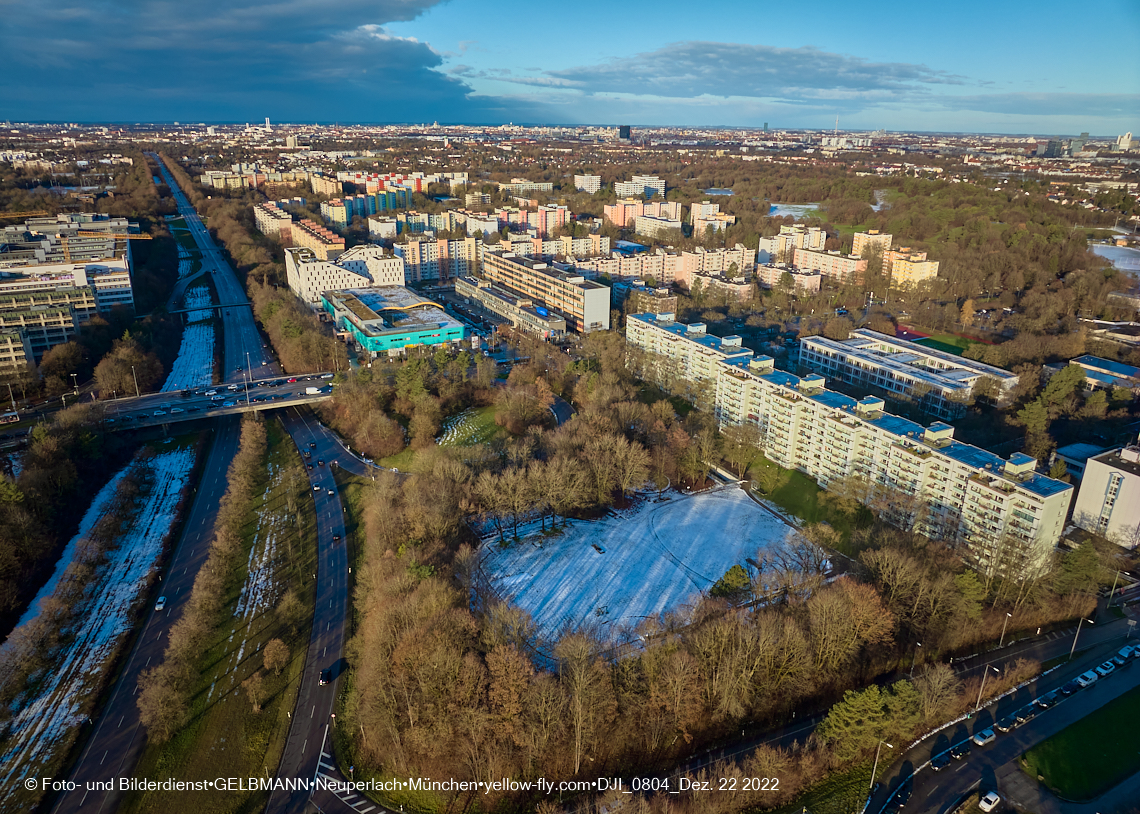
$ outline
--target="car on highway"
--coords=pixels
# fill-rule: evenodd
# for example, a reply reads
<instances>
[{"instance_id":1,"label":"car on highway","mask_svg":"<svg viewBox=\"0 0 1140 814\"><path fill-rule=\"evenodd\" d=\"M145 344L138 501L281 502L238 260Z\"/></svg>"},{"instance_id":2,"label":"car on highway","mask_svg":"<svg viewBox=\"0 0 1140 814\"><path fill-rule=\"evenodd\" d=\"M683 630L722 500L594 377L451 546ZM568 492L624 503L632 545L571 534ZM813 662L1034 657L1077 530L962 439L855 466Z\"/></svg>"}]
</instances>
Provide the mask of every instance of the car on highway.
<instances>
[{"instance_id":1,"label":"car on highway","mask_svg":"<svg viewBox=\"0 0 1140 814\"><path fill-rule=\"evenodd\" d=\"M216 389L212 389L207 391L202 395L209 396L217 396L217 391Z\"/></svg>"},{"instance_id":2,"label":"car on highway","mask_svg":"<svg viewBox=\"0 0 1140 814\"><path fill-rule=\"evenodd\" d=\"M1001 800L1000 796L994 791L990 791L980 798L978 805L983 812L991 812L1000 804Z\"/></svg>"},{"instance_id":3,"label":"car on highway","mask_svg":"<svg viewBox=\"0 0 1140 814\"><path fill-rule=\"evenodd\" d=\"M341 538L339 534L334 534L332 538L333 542L335 543L339 542Z\"/></svg>"},{"instance_id":4,"label":"car on highway","mask_svg":"<svg viewBox=\"0 0 1140 814\"><path fill-rule=\"evenodd\" d=\"M979 747L983 747L994 742L996 738L996 734L992 728L987 728L975 734L972 738L973 743Z\"/></svg>"},{"instance_id":5,"label":"car on highway","mask_svg":"<svg viewBox=\"0 0 1140 814\"><path fill-rule=\"evenodd\" d=\"M330 497L331 496L334 494L334 490L328 488L327 493Z\"/></svg>"},{"instance_id":6,"label":"car on highway","mask_svg":"<svg viewBox=\"0 0 1140 814\"><path fill-rule=\"evenodd\" d=\"M1101 677L1106 677L1115 671L1115 666L1111 660L1110 660L1103 663L1095 668L1096 673Z\"/></svg>"},{"instance_id":7,"label":"car on highway","mask_svg":"<svg viewBox=\"0 0 1140 814\"><path fill-rule=\"evenodd\" d=\"M959 761L969 755L970 751L969 740L964 740L951 747L949 751L950 756Z\"/></svg>"},{"instance_id":8,"label":"car on highway","mask_svg":"<svg viewBox=\"0 0 1140 814\"><path fill-rule=\"evenodd\" d=\"M157 601L155 607L155 611L160 611L164 610L166 603L166 596L161 596Z\"/></svg>"},{"instance_id":9,"label":"car on highway","mask_svg":"<svg viewBox=\"0 0 1140 814\"><path fill-rule=\"evenodd\" d=\"M170 410L170 414L179 414L187 412L185 409L179 407L175 407Z\"/></svg>"},{"instance_id":10,"label":"car on highway","mask_svg":"<svg viewBox=\"0 0 1140 814\"><path fill-rule=\"evenodd\" d=\"M330 681L331 677L331 670L327 669L321 671L319 678L319 685L323 686L327 685Z\"/></svg>"},{"instance_id":11,"label":"car on highway","mask_svg":"<svg viewBox=\"0 0 1140 814\"><path fill-rule=\"evenodd\" d=\"M942 753L931 757L930 766L933 771L938 771L950 765L951 759L947 752Z\"/></svg>"},{"instance_id":12,"label":"car on highway","mask_svg":"<svg viewBox=\"0 0 1140 814\"><path fill-rule=\"evenodd\" d=\"M309 444L308 445L310 449L315 449L317 445L316 444L315 442L309 442Z\"/></svg>"},{"instance_id":13,"label":"car on highway","mask_svg":"<svg viewBox=\"0 0 1140 814\"><path fill-rule=\"evenodd\" d=\"M334 374L330 373L327 373L320 376L321 379L326 380L334 378Z\"/></svg>"},{"instance_id":14,"label":"car on highway","mask_svg":"<svg viewBox=\"0 0 1140 814\"><path fill-rule=\"evenodd\" d=\"M236 406L235 402L231 400L223 402L222 406L225 407L232 407Z\"/></svg>"},{"instance_id":15,"label":"car on highway","mask_svg":"<svg viewBox=\"0 0 1140 814\"><path fill-rule=\"evenodd\" d=\"M214 402L224 401L226 397L224 396L218 395L214 394L216 395L211 396L211 401Z\"/></svg>"},{"instance_id":16,"label":"car on highway","mask_svg":"<svg viewBox=\"0 0 1140 814\"><path fill-rule=\"evenodd\" d=\"M321 488L318 484L314 484L313 489L314 492L319 492Z\"/></svg>"},{"instance_id":17,"label":"car on highway","mask_svg":"<svg viewBox=\"0 0 1140 814\"><path fill-rule=\"evenodd\" d=\"M318 466L324 466L324 463L323 459L318 459Z\"/></svg>"},{"instance_id":18,"label":"car on highway","mask_svg":"<svg viewBox=\"0 0 1140 814\"><path fill-rule=\"evenodd\" d=\"M155 410L152 415L156 417L162 416L166 416L166 412L162 410Z\"/></svg>"},{"instance_id":19,"label":"car on highway","mask_svg":"<svg viewBox=\"0 0 1140 814\"><path fill-rule=\"evenodd\" d=\"M1001 718L996 722L995 727L1001 732L1006 733L1015 728L1019 724L1014 713Z\"/></svg>"},{"instance_id":20,"label":"car on highway","mask_svg":"<svg viewBox=\"0 0 1140 814\"><path fill-rule=\"evenodd\" d=\"M287 379L287 383L294 383L298 382L296 377L292 377Z\"/></svg>"},{"instance_id":21,"label":"car on highway","mask_svg":"<svg viewBox=\"0 0 1140 814\"><path fill-rule=\"evenodd\" d=\"M314 469L314 465L310 463L309 463L307 464L306 465L308 470L311 471Z\"/></svg>"}]
</instances>

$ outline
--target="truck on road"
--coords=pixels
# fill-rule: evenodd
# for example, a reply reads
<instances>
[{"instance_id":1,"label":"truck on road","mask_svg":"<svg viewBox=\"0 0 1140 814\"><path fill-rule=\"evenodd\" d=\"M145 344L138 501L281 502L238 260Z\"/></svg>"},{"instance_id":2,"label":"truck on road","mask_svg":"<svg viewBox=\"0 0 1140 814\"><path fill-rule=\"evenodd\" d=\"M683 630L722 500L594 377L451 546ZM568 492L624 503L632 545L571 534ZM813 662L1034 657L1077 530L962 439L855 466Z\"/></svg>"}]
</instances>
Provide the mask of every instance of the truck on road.
<instances>
[{"instance_id":1,"label":"truck on road","mask_svg":"<svg viewBox=\"0 0 1140 814\"><path fill-rule=\"evenodd\" d=\"M317 395L321 394L321 388L308 386L305 391L306 395Z\"/></svg>"}]
</instances>

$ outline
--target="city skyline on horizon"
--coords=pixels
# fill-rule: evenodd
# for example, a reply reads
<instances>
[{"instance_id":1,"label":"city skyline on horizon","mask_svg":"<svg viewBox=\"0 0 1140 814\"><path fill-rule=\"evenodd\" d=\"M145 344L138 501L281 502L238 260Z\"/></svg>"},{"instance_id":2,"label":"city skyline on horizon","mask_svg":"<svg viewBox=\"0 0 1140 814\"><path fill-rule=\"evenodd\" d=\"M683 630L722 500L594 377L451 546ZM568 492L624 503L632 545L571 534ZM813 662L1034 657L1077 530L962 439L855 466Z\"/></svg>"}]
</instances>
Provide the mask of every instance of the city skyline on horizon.
<instances>
[{"instance_id":1,"label":"city skyline on horizon","mask_svg":"<svg viewBox=\"0 0 1140 814\"><path fill-rule=\"evenodd\" d=\"M1070 5L1046 0L1031 14L974 0L964 0L952 16L914 15L912 5L889 0L869 12L826 0L809 8L765 7L729 0L713 15L698 15L677 0L613 7L598 0L583 0L570 21L560 9L530 8L526 26L511 25L487 0L297 0L205 0L192 20L168 0L110 9L66 0L45 9L1 0L7 15L0 39L7 69L0 79L0 117L23 122L158 123L181 121L242 124L255 111L276 121L396 124L438 121L479 126L516 123L582 126L605 120L645 127L757 128L828 131L838 114L841 130L985 135L1098 134L1102 137L1140 130L1140 74L1130 62L1131 48L1107 47L1103 26L1070 26ZM1140 19L1128 0L1110 0L1095 16L1110 23L1117 42L1140 42Z\"/></svg>"}]
</instances>

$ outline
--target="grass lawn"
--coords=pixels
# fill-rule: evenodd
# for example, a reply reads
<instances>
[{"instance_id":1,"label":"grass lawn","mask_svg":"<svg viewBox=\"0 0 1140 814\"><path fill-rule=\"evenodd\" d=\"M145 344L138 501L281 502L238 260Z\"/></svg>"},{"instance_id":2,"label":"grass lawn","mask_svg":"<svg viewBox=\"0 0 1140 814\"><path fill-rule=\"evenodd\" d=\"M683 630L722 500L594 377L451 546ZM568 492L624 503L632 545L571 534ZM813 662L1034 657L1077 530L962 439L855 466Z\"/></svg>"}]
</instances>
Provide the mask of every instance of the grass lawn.
<instances>
[{"instance_id":1,"label":"grass lawn","mask_svg":"<svg viewBox=\"0 0 1140 814\"><path fill-rule=\"evenodd\" d=\"M1066 800L1087 801L1094 799L1140 769L1140 727L1120 724L1127 721L1140 722L1140 688L1136 688L1068 727L1027 752L1021 760L1022 768L1032 777L1042 776L1046 785L1059 796Z\"/></svg>"},{"instance_id":2,"label":"grass lawn","mask_svg":"<svg viewBox=\"0 0 1140 814\"><path fill-rule=\"evenodd\" d=\"M795 516L805 523L826 522L839 532L844 543L849 542L852 531L870 524L874 520L869 510L862 506L854 515L841 512L821 499L825 493L813 479L799 471L787 470L768 460L761 454L756 457L750 465L748 475L755 482L764 483L765 476L761 474L763 470L775 470L775 488L768 492L758 489L758 494L773 502L786 512Z\"/></svg>"},{"instance_id":3,"label":"grass lawn","mask_svg":"<svg viewBox=\"0 0 1140 814\"><path fill-rule=\"evenodd\" d=\"M445 419L437 440L440 446L450 446L454 447L471 446L489 442L498 435L507 432L495 422L496 407L492 405L481 408L473 408Z\"/></svg>"},{"instance_id":4,"label":"grass lawn","mask_svg":"<svg viewBox=\"0 0 1140 814\"><path fill-rule=\"evenodd\" d=\"M271 775L280 760L306 654L314 598L311 574L315 567L316 539L312 498L299 454L290 438L275 420L268 424L268 462L276 478L264 473L254 490L255 496L245 529L245 555L227 579L226 604L217 627L211 634L199 668L201 673L193 692L189 723L167 744L148 743L134 775L159 780L171 777L187 780ZM220 792L129 793L121 809L126 813L190 811L200 814L262 811L268 798L268 793ZM269 600L255 615L243 617L234 614L250 573L249 553L257 539L263 545L269 528L275 531L276 546L269 562L272 586L266 584ZM294 631L273 612L285 585L293 586L306 613ZM291 659L279 676L262 669L262 647L272 638L281 638L290 649ZM256 715L241 684L248 676L261 669L268 698ZM295 510L290 511L287 496L291 483L295 496Z\"/></svg>"},{"instance_id":5,"label":"grass lawn","mask_svg":"<svg viewBox=\"0 0 1140 814\"><path fill-rule=\"evenodd\" d=\"M979 343L965 338L948 334L936 334L926 338L913 340L913 343L961 356L970 345Z\"/></svg>"},{"instance_id":6,"label":"grass lawn","mask_svg":"<svg viewBox=\"0 0 1140 814\"><path fill-rule=\"evenodd\" d=\"M799 814L805 810L815 814L846 814L861 811L868 795L871 782L872 762L868 761L843 772L833 774L820 783L812 787L792 802L775 810L775 814ZM883 775L883 769L880 765L878 777L881 783Z\"/></svg>"}]
</instances>

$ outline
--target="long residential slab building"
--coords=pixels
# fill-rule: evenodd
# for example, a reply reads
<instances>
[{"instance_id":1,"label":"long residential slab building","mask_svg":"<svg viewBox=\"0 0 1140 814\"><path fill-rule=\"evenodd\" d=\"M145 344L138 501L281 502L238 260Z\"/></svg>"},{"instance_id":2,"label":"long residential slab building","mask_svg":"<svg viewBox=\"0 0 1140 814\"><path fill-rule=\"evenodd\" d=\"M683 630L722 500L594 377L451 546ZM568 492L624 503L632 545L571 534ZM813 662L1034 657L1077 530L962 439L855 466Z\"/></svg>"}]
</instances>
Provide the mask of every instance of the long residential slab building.
<instances>
[{"instance_id":1,"label":"long residential slab building","mask_svg":"<svg viewBox=\"0 0 1140 814\"><path fill-rule=\"evenodd\" d=\"M988 388L990 397L1001 406L1009 402L1019 380L1018 375L1006 370L868 329L857 329L845 340L833 340L819 335L800 339L800 364L814 372L852 384L880 388L893 397L908 397L930 414L946 419L961 416L971 399Z\"/></svg>"},{"instance_id":2,"label":"long residential slab building","mask_svg":"<svg viewBox=\"0 0 1140 814\"><path fill-rule=\"evenodd\" d=\"M1046 567L1063 530L1073 492L1071 485L1037 474L1034 458L1017 452L1007 459L953 439L954 427L938 421L928 427L885 412L883 399L869 396L860 400L826 389L824 377L814 374L802 378L775 369L771 357L753 355L733 337L710 338L701 327L676 322L672 314L635 314L627 319L627 341L647 352L649 376L663 374L687 377L695 390L713 390L716 419L721 426L751 424L759 429L761 451L777 465L806 472L824 487L841 478L866 486L866 498L888 522L964 548L975 566L985 572L1039 573Z\"/></svg>"},{"instance_id":3,"label":"long residential slab building","mask_svg":"<svg viewBox=\"0 0 1140 814\"><path fill-rule=\"evenodd\" d=\"M610 289L573 272L562 271L545 263L518 256L510 252L485 250L482 263L482 277L506 290L511 295L530 300L532 304L554 312L565 320L567 328L579 333L610 329Z\"/></svg>"}]
</instances>

